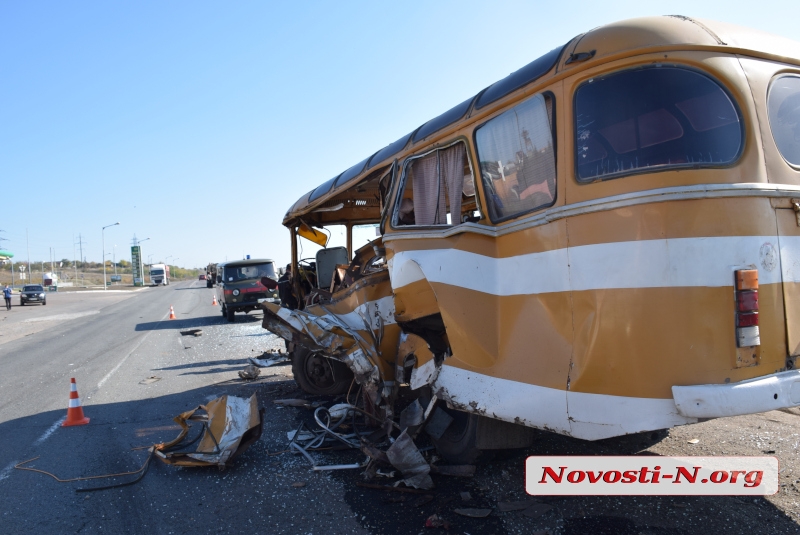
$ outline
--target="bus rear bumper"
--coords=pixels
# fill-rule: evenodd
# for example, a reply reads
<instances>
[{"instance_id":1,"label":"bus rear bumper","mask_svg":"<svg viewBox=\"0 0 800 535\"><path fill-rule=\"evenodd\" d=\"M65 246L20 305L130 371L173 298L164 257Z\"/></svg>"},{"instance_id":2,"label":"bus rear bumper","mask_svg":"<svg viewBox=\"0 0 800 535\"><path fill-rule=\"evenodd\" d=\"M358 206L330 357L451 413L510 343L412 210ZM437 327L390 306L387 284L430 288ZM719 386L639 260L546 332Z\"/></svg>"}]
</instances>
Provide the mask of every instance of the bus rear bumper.
<instances>
[{"instance_id":1,"label":"bus rear bumper","mask_svg":"<svg viewBox=\"0 0 800 535\"><path fill-rule=\"evenodd\" d=\"M679 413L683 416L697 418L714 418L750 414L785 408L800 406L800 370L791 370L730 384L720 384L672 386L673 397Z\"/></svg>"}]
</instances>

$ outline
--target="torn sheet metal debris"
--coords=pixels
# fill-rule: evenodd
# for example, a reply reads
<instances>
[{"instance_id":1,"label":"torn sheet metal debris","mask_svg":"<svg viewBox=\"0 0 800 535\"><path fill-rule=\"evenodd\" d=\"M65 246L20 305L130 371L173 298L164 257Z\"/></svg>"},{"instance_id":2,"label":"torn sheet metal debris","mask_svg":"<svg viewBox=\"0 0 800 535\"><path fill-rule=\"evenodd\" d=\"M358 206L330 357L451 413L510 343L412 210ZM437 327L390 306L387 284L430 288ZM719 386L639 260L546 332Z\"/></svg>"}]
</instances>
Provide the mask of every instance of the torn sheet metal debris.
<instances>
[{"instance_id":1,"label":"torn sheet metal debris","mask_svg":"<svg viewBox=\"0 0 800 535\"><path fill-rule=\"evenodd\" d=\"M265 367L270 367L274 366L287 364L290 362L288 356L285 354L279 354L272 358L267 359L250 357L248 360L251 364L260 368Z\"/></svg>"},{"instance_id":2,"label":"torn sheet metal debris","mask_svg":"<svg viewBox=\"0 0 800 535\"><path fill-rule=\"evenodd\" d=\"M165 463L180 466L216 466L224 467L260 437L262 429L262 416L258 408L258 403L255 394L248 399L225 395L181 414L174 419L183 429L178 437L169 443L159 445L155 454ZM196 439L184 444L191 427L202 427L199 443ZM196 443L196 447L185 451L181 449ZM191 426L192 422L200 425Z\"/></svg>"},{"instance_id":3,"label":"torn sheet metal debris","mask_svg":"<svg viewBox=\"0 0 800 535\"><path fill-rule=\"evenodd\" d=\"M433 488L434 484L429 474L430 470L430 466L419 451L411 438L404 430L400 435L386 452L388 458L393 466L401 471L405 478L402 482L409 486L420 489L428 489Z\"/></svg>"},{"instance_id":4,"label":"torn sheet metal debris","mask_svg":"<svg viewBox=\"0 0 800 535\"><path fill-rule=\"evenodd\" d=\"M420 426L423 422L424 412L419 400L415 400L402 411L400 415L399 427L403 430L411 428L411 432L413 433L416 427Z\"/></svg>"}]
</instances>

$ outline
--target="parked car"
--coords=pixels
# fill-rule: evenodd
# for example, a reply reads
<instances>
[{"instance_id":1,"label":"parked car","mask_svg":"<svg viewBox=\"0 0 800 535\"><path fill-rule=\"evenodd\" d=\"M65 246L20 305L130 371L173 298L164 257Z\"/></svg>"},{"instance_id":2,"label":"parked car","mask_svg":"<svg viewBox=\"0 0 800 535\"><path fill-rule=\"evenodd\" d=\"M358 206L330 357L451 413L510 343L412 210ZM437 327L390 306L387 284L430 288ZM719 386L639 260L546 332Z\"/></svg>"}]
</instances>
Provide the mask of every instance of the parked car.
<instances>
[{"instance_id":1,"label":"parked car","mask_svg":"<svg viewBox=\"0 0 800 535\"><path fill-rule=\"evenodd\" d=\"M206 275L204 274L200 274L198 279L202 281L207 279Z\"/></svg>"},{"instance_id":2,"label":"parked car","mask_svg":"<svg viewBox=\"0 0 800 535\"><path fill-rule=\"evenodd\" d=\"M25 285L20 294L20 304L23 305L31 303L41 303L42 305L46 305L46 296L44 288L42 285Z\"/></svg>"}]
</instances>

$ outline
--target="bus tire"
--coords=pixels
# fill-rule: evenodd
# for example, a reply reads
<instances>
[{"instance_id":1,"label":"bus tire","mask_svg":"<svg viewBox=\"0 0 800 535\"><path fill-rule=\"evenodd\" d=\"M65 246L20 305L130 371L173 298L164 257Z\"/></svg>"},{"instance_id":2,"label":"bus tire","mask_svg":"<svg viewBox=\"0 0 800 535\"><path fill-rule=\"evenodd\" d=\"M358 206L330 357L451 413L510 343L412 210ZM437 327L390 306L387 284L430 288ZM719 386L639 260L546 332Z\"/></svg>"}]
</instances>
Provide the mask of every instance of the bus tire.
<instances>
[{"instance_id":1,"label":"bus tire","mask_svg":"<svg viewBox=\"0 0 800 535\"><path fill-rule=\"evenodd\" d=\"M432 442L441 456L449 462L456 464L473 464L485 456L483 451L477 448L478 428L478 415L450 409L438 407L454 419L444 432L439 438L431 436Z\"/></svg>"},{"instance_id":2,"label":"bus tire","mask_svg":"<svg viewBox=\"0 0 800 535\"><path fill-rule=\"evenodd\" d=\"M228 322L235 322L235 311L229 308L226 308L226 318Z\"/></svg>"},{"instance_id":3,"label":"bus tire","mask_svg":"<svg viewBox=\"0 0 800 535\"><path fill-rule=\"evenodd\" d=\"M308 394L317 395L336 395L346 393L353 379L353 372L342 362L324 357L320 353L309 350L301 346L296 346L292 354L292 372L299 387Z\"/></svg>"}]
</instances>

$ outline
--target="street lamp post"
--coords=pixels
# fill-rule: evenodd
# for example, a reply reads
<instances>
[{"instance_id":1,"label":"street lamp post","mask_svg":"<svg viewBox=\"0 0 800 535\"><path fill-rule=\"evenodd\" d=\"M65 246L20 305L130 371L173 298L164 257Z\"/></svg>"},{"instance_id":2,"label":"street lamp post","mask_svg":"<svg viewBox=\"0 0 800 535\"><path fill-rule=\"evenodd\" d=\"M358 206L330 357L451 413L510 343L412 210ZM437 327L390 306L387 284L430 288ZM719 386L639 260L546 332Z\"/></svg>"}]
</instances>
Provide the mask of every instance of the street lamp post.
<instances>
[{"instance_id":1,"label":"street lamp post","mask_svg":"<svg viewBox=\"0 0 800 535\"><path fill-rule=\"evenodd\" d=\"M116 244L115 243L113 250L112 260L114 265L114 278L117 279L117 268L115 256L116 246Z\"/></svg>"},{"instance_id":2,"label":"street lamp post","mask_svg":"<svg viewBox=\"0 0 800 535\"><path fill-rule=\"evenodd\" d=\"M103 259L103 271L104 283L103 288L104 292L107 288L105 259L104 242L104 230L109 227L118 225L121 223L117 222L116 223L102 227L102 233L101 231L102 237Z\"/></svg>"}]
</instances>

